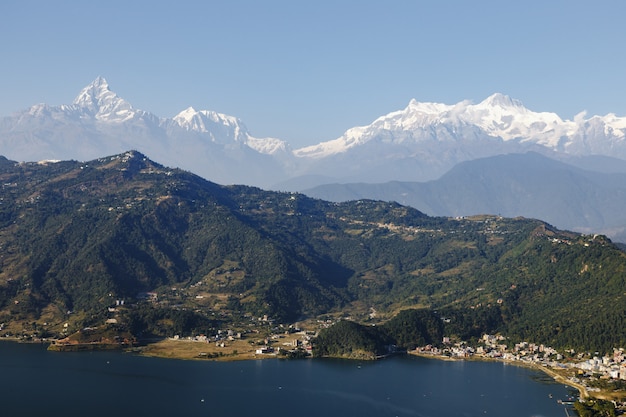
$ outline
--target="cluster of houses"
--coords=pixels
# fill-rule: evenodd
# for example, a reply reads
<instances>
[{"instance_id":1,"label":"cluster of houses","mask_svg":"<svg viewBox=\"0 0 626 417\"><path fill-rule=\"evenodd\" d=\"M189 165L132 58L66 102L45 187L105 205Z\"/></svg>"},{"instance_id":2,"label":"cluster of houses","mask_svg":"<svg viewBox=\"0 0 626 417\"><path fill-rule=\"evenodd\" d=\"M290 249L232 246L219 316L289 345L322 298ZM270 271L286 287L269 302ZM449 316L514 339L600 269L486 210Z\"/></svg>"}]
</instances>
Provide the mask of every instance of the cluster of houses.
<instances>
[{"instance_id":1,"label":"cluster of houses","mask_svg":"<svg viewBox=\"0 0 626 417\"><path fill-rule=\"evenodd\" d=\"M577 368L583 371L602 375L614 379L626 380L626 356L623 348L619 349L614 349L613 356L604 356L600 357L596 356L576 364Z\"/></svg>"},{"instance_id":2,"label":"cluster of houses","mask_svg":"<svg viewBox=\"0 0 626 417\"><path fill-rule=\"evenodd\" d=\"M567 357L548 346L526 342L517 343L510 350L503 336L490 335L484 334L478 346L469 346L464 342L452 344L449 338L444 338L443 342L445 347L441 348L430 346L420 347L416 349L415 353L422 354L429 354L461 359L475 357L498 359L536 365L558 369L571 369L576 376L571 378L572 382L583 384L582 376L594 377L602 379L626 380L626 355L623 348L614 349L612 355L598 356L597 352L594 357L587 353L576 353L572 351L566 352ZM587 387L589 391L595 390Z\"/></svg>"},{"instance_id":3,"label":"cluster of houses","mask_svg":"<svg viewBox=\"0 0 626 417\"><path fill-rule=\"evenodd\" d=\"M256 349L255 354L276 354L282 351L292 351L298 349L300 349L310 354L312 351L312 346L310 342L310 337L304 332L298 332L299 338L292 338L291 340L282 343L282 347L278 346L275 346L275 343L285 336L274 334L269 338L264 340L264 345Z\"/></svg>"},{"instance_id":4,"label":"cluster of houses","mask_svg":"<svg viewBox=\"0 0 626 417\"><path fill-rule=\"evenodd\" d=\"M210 336L202 335L190 336L186 338L181 338L180 335L174 335L172 340L184 340L200 342L206 343L210 343L214 342L219 347L223 347L227 341L231 341L238 340L242 338L242 333L231 330L223 331L218 329L217 334Z\"/></svg>"},{"instance_id":5,"label":"cluster of houses","mask_svg":"<svg viewBox=\"0 0 626 417\"><path fill-rule=\"evenodd\" d=\"M502 344L504 339L500 336L484 335L483 340L485 347L481 350L477 348L477 353L493 357L500 357L506 360L530 362L555 368L571 368L581 375L596 376L606 379L619 379L626 380L626 356L623 348L613 350L613 354L600 357L596 355L591 358L589 354L581 353L576 354L572 349L569 353L567 360L553 348L539 344L524 342L518 343L509 351L506 345Z\"/></svg>"}]
</instances>

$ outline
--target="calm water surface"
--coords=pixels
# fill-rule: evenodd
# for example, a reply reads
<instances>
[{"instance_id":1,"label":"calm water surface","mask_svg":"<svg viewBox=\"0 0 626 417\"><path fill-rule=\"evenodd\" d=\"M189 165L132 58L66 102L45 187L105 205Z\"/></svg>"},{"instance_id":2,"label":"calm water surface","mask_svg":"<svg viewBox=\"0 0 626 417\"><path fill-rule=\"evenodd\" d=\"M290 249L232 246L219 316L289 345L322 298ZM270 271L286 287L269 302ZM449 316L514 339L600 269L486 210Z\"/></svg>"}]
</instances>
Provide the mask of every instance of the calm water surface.
<instances>
[{"instance_id":1,"label":"calm water surface","mask_svg":"<svg viewBox=\"0 0 626 417\"><path fill-rule=\"evenodd\" d=\"M360 362L333 360L278 360L223 362L184 361L141 357L119 352L92 352L70 353L48 352L42 345L27 345L5 342L0 344L0 416L101 416L124 415L149 416L296 416L300 417L369 416L467 417L480 416L511 417L562 417L566 415L564 408L555 401L572 393L570 388L554 383L539 372L500 363L480 362L449 362L404 356L375 362Z\"/></svg>"}]
</instances>

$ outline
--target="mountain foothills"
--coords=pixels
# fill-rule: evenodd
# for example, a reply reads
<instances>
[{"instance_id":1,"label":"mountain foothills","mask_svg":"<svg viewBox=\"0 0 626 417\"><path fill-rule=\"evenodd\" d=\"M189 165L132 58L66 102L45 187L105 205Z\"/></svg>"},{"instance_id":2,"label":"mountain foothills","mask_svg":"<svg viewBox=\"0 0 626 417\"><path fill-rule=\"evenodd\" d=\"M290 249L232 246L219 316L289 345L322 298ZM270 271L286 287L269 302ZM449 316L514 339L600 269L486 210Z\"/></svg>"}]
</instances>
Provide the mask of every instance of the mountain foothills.
<instances>
[{"instance_id":1,"label":"mountain foothills","mask_svg":"<svg viewBox=\"0 0 626 417\"><path fill-rule=\"evenodd\" d=\"M587 233L602 233L619 242L626 242L626 173L614 172L599 172L578 168L571 164L554 160L537 153L499 155L460 163L436 180L425 182L409 182L395 181L374 184L362 183L330 184L322 185L302 191L307 195L331 201L341 201L367 199L394 201L411 206L431 215L459 216L483 213L493 213L508 217L522 216L541 219L560 228Z\"/></svg>"},{"instance_id":2,"label":"mountain foothills","mask_svg":"<svg viewBox=\"0 0 626 417\"><path fill-rule=\"evenodd\" d=\"M385 323L386 332L406 347L444 335L461 338L480 336L480 332L500 332L515 340L523 339L562 347L603 350L626 345L626 255L603 236L560 231L539 220L488 216L466 218L430 217L412 208L395 203L367 200L337 203L314 199L297 193L266 191L254 187L218 185L186 171L163 167L135 150L86 162L71 161L28 163L0 159L0 333L59 336L108 322L118 334L170 336L177 334L207 334L225 324L265 315L282 323L323 316L350 316L359 323ZM410 331L403 323L417 323ZM384 340L378 333L372 343ZM348 333L352 324L341 324Z\"/></svg>"},{"instance_id":3,"label":"mountain foothills","mask_svg":"<svg viewBox=\"0 0 626 417\"><path fill-rule=\"evenodd\" d=\"M86 161L135 149L169 166L181 167L219 184L244 184L278 190L301 191L325 184L350 183L347 187L333 187L331 194L313 189L310 195L343 201L353 197L399 201L432 215L469 215L487 213L541 218L558 227L588 233L602 233L618 241L626 241L626 224L621 207L626 161L626 118L613 115L586 117L583 112L570 120L563 120L555 113L529 111L518 101L501 94L495 94L476 104L465 101L452 105L411 101L406 108L380 117L369 125L349 129L339 138L295 150L283 139L254 137L240 119L213 111L188 108L171 118L163 118L135 108L112 91L104 78L99 77L81 91L71 104L55 106L38 104L0 120L0 151L9 159L27 161L72 159ZM535 155L524 167L522 157L497 160L510 154ZM370 183L375 185L355 187L354 183ZM412 184L426 181L426 185Z\"/></svg>"}]
</instances>

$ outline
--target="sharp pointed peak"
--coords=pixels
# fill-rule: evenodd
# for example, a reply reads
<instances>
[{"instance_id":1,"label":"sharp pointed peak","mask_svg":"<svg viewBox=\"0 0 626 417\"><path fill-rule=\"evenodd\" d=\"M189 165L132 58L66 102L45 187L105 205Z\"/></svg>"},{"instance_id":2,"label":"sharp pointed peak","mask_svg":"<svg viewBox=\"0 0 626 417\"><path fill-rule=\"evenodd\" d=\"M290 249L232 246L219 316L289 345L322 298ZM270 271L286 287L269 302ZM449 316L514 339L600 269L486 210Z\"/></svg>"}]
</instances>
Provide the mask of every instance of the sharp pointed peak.
<instances>
[{"instance_id":1,"label":"sharp pointed peak","mask_svg":"<svg viewBox=\"0 0 626 417\"><path fill-rule=\"evenodd\" d=\"M104 92L110 91L108 82L104 77L98 76L90 83L81 90L81 94L85 92L89 92L93 95Z\"/></svg>"},{"instance_id":2,"label":"sharp pointed peak","mask_svg":"<svg viewBox=\"0 0 626 417\"><path fill-rule=\"evenodd\" d=\"M98 76L94 81L82 89L81 92L77 95L72 104L93 114L102 119L113 119L120 120L125 119L133 115L135 111L130 104L109 89L109 85L104 77Z\"/></svg>"},{"instance_id":3,"label":"sharp pointed peak","mask_svg":"<svg viewBox=\"0 0 626 417\"><path fill-rule=\"evenodd\" d=\"M175 116L174 115L174 119L184 117L191 117L197 114L199 112L192 106L190 106L185 109L181 111Z\"/></svg>"},{"instance_id":4,"label":"sharp pointed peak","mask_svg":"<svg viewBox=\"0 0 626 417\"><path fill-rule=\"evenodd\" d=\"M73 104L83 107L93 107L99 100L101 98L105 95L111 95L116 96L110 91L108 83L104 77L98 76L95 80L82 89L75 99L74 98Z\"/></svg>"},{"instance_id":5,"label":"sharp pointed peak","mask_svg":"<svg viewBox=\"0 0 626 417\"><path fill-rule=\"evenodd\" d=\"M500 93L494 93L481 102L480 104L495 107L524 107L522 102L520 100L514 99L507 95Z\"/></svg>"},{"instance_id":6,"label":"sharp pointed peak","mask_svg":"<svg viewBox=\"0 0 626 417\"><path fill-rule=\"evenodd\" d=\"M98 75L90 85L91 86L105 87L108 88L108 83L106 79L102 76Z\"/></svg>"}]
</instances>

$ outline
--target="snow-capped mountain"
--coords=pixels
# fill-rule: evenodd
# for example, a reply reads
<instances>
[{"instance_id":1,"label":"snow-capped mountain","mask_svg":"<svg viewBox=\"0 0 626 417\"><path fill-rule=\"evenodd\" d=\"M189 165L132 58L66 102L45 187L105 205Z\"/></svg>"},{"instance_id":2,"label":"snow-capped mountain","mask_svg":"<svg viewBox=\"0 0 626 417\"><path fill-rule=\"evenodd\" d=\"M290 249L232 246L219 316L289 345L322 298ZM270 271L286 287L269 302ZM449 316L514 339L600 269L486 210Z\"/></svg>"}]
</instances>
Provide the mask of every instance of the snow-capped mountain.
<instances>
[{"instance_id":1,"label":"snow-capped mountain","mask_svg":"<svg viewBox=\"0 0 626 417\"><path fill-rule=\"evenodd\" d=\"M233 142L245 143L248 136L249 136L239 119L212 111L202 110L197 112L193 107L189 107L173 117L173 121L179 126L189 131L209 134L213 142L225 144Z\"/></svg>"},{"instance_id":2,"label":"snow-capped mountain","mask_svg":"<svg viewBox=\"0 0 626 417\"><path fill-rule=\"evenodd\" d=\"M86 117L91 117L103 122L120 123L139 117L148 115L146 112L135 110L130 103L119 97L109 89L107 81L103 77L99 77L82 90L72 103L76 111L83 114Z\"/></svg>"},{"instance_id":3,"label":"snow-capped mountain","mask_svg":"<svg viewBox=\"0 0 626 417\"><path fill-rule=\"evenodd\" d=\"M231 145L235 143L246 145L255 150L261 153L270 155L290 151L288 144L282 140L274 138L255 138L248 131L245 125L240 119L213 111L203 110L197 111L193 107L189 107L176 115L172 120L178 126L190 132L205 134L210 138L212 142L224 145Z\"/></svg>"},{"instance_id":4,"label":"snow-capped mountain","mask_svg":"<svg viewBox=\"0 0 626 417\"><path fill-rule=\"evenodd\" d=\"M532 151L574 163L591 155L603 155L621 159L622 166L626 166L626 117L618 117L613 114L586 119L583 112L571 120L563 120L555 113L530 111L519 101L502 94L494 94L476 105L466 100L453 105L411 101L406 108L380 117L369 125L349 129L340 138L295 150L293 154L301 160L300 166L303 174L315 175L323 172L328 177L335 178L335 182L423 181L436 179L460 162L497 155ZM297 181L290 181L284 187L297 189L302 186ZM319 184L331 182L326 177ZM314 182L308 181L305 186L311 187Z\"/></svg>"},{"instance_id":5,"label":"snow-capped mountain","mask_svg":"<svg viewBox=\"0 0 626 417\"><path fill-rule=\"evenodd\" d=\"M110 90L105 78L99 77L81 91L71 104L56 106L40 104L0 120L0 154L11 159L30 161L48 159L65 159L88 160L129 150L136 149L165 164L184 168L214 181L224 183L249 183L255 185L267 185L283 177L276 159L289 155L291 150L285 142L278 139L252 137L243 123L237 118L211 111L188 108L171 119L158 117L151 113L136 109L129 103Z\"/></svg>"},{"instance_id":6,"label":"snow-capped mountain","mask_svg":"<svg viewBox=\"0 0 626 417\"><path fill-rule=\"evenodd\" d=\"M164 164L184 168L218 183L241 183L271 188L295 190L330 182L347 182L422 181L436 179L460 162L494 155L532 151L570 161L591 155L603 155L626 160L626 118L613 115L587 117L582 112L572 120L562 120L556 113L530 111L520 101L497 93L476 104L464 101L452 105L411 100L406 108L380 117L369 125L349 129L340 138L293 150L286 141L275 138L255 138L241 121L235 117L208 110L185 109L172 118L165 118L137 109L111 91L105 78L99 77L81 91L72 104L56 106L40 104L0 120L0 155L19 160L66 159L87 160L135 149Z\"/></svg>"},{"instance_id":7,"label":"snow-capped mountain","mask_svg":"<svg viewBox=\"0 0 626 417\"><path fill-rule=\"evenodd\" d=\"M433 140L441 143L453 141L460 145L476 139L489 139L493 141L514 142L521 144L539 145L553 151L577 154L606 154L608 148L615 149L615 145L622 145L618 156L626 159L626 146L623 146L626 132L626 117L617 117L613 113L603 117L595 116L590 119L584 119L584 114L579 114L573 121L563 120L555 113L530 111L519 101L502 94L496 93L476 105L466 101L451 105L436 103L422 103L412 100L405 109L387 114L377 119L371 125L349 129L341 138L296 150L295 155L302 157L322 158L345 152L352 148L377 140L393 144L425 144Z\"/></svg>"}]
</instances>

